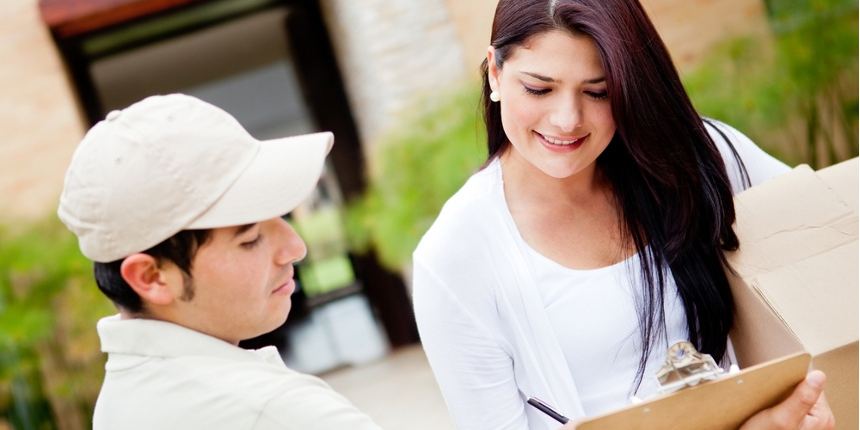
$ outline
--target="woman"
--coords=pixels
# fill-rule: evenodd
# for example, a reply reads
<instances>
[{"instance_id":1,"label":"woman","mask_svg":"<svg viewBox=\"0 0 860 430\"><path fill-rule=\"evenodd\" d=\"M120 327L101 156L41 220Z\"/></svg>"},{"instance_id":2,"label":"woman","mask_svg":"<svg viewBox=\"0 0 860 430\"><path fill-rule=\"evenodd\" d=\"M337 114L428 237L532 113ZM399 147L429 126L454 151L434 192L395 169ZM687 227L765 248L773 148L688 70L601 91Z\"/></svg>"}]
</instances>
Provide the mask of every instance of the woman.
<instances>
[{"instance_id":1,"label":"woman","mask_svg":"<svg viewBox=\"0 0 860 430\"><path fill-rule=\"evenodd\" d=\"M731 226L734 220L733 194L789 169L729 126L701 118L693 109L664 45L637 0L501 0L498 4L484 70L484 112L488 135L489 160L447 204L414 253L414 301L422 342L456 424L462 429L545 429L558 424L525 403L524 398L535 395L573 418L595 415L625 406L633 395L644 399L656 392L655 373L663 363L669 342L684 338L725 365L729 362L728 335L735 311L724 268L723 250L736 250L739 242ZM767 426L769 415L755 418Z\"/></svg>"}]
</instances>

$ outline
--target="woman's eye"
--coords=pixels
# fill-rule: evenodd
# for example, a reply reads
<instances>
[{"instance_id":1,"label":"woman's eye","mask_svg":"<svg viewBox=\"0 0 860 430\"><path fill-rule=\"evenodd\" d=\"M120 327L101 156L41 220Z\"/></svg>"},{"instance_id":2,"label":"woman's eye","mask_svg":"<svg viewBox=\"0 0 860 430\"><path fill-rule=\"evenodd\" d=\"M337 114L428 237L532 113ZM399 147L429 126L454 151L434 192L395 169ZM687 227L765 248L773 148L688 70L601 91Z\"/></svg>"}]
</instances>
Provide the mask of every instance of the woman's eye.
<instances>
[{"instance_id":1,"label":"woman's eye","mask_svg":"<svg viewBox=\"0 0 860 430\"><path fill-rule=\"evenodd\" d=\"M531 88L527 86L523 86L524 91L529 94L534 95L542 95L550 92L550 89L537 89Z\"/></svg>"},{"instance_id":2,"label":"woman's eye","mask_svg":"<svg viewBox=\"0 0 860 430\"><path fill-rule=\"evenodd\" d=\"M584 92L589 96L594 99L600 100L605 99L609 96L607 91L597 92L586 91L588 92Z\"/></svg>"},{"instance_id":3,"label":"woman's eye","mask_svg":"<svg viewBox=\"0 0 860 430\"><path fill-rule=\"evenodd\" d=\"M246 242L241 243L240 246L243 248L250 249L254 247L258 244L259 244L262 238L262 235L258 234L253 240Z\"/></svg>"}]
</instances>

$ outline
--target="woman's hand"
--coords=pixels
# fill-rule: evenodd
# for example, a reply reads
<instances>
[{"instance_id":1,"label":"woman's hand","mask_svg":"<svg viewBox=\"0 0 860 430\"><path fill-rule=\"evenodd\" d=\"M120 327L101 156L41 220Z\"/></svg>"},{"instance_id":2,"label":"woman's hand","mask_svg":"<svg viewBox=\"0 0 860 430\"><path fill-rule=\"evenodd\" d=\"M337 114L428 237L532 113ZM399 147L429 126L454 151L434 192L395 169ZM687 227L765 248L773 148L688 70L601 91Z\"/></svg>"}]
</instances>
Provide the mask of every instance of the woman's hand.
<instances>
[{"instance_id":1,"label":"woman's hand","mask_svg":"<svg viewBox=\"0 0 860 430\"><path fill-rule=\"evenodd\" d=\"M746 421L740 430L774 429L779 430L832 430L835 426L835 420L823 393L823 389L826 378L823 372L816 370L809 373L804 381L800 383L786 400L770 408L761 411Z\"/></svg>"},{"instance_id":2,"label":"woman's hand","mask_svg":"<svg viewBox=\"0 0 860 430\"><path fill-rule=\"evenodd\" d=\"M559 428L558 430L575 430L577 425L583 421L583 419L579 418L581 419L572 419L565 424L564 426Z\"/></svg>"}]
</instances>

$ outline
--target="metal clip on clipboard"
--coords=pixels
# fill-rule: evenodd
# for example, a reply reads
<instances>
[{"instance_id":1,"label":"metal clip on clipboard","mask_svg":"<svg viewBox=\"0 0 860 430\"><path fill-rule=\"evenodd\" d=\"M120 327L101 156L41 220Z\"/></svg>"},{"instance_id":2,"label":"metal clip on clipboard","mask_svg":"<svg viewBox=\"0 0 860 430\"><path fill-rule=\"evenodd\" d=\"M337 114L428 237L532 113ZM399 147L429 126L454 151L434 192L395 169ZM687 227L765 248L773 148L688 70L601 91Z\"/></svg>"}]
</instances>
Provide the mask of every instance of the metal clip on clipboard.
<instances>
[{"instance_id":1,"label":"metal clip on clipboard","mask_svg":"<svg viewBox=\"0 0 860 430\"><path fill-rule=\"evenodd\" d=\"M665 364L655 375L659 384L658 391L662 394L672 393L681 389L698 385L702 381L715 379L724 372L709 354L703 354L697 351L689 341L679 341L669 347Z\"/></svg>"}]
</instances>

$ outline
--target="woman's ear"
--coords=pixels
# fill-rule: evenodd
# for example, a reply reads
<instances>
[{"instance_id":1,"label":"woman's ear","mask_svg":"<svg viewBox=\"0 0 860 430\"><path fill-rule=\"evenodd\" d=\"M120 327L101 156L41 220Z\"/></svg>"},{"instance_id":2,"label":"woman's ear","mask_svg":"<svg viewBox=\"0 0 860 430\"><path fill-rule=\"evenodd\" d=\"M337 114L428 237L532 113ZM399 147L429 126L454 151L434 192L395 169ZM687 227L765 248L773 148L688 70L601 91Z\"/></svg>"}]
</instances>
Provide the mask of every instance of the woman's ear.
<instances>
[{"instance_id":1,"label":"woman's ear","mask_svg":"<svg viewBox=\"0 0 860 430\"><path fill-rule=\"evenodd\" d=\"M129 285L141 298L146 303L150 303L154 305L166 305L172 302L174 298L173 292L167 281L168 278L162 269L159 267L158 262L153 256L142 253L136 253L125 258L121 265L120 271L123 278Z\"/></svg>"},{"instance_id":2,"label":"woman's ear","mask_svg":"<svg viewBox=\"0 0 860 430\"><path fill-rule=\"evenodd\" d=\"M487 53L488 79L490 87L492 91L499 91L499 84L498 80L500 71L496 62L496 54L494 46L489 46Z\"/></svg>"}]
</instances>

